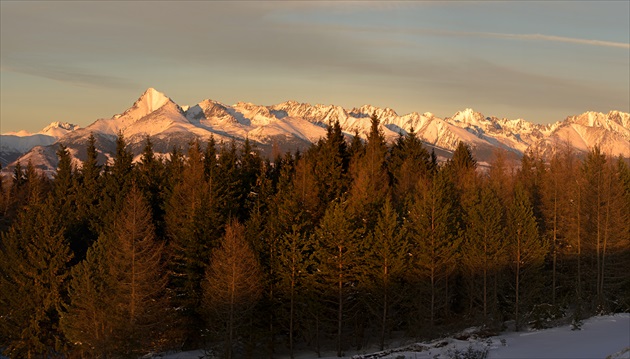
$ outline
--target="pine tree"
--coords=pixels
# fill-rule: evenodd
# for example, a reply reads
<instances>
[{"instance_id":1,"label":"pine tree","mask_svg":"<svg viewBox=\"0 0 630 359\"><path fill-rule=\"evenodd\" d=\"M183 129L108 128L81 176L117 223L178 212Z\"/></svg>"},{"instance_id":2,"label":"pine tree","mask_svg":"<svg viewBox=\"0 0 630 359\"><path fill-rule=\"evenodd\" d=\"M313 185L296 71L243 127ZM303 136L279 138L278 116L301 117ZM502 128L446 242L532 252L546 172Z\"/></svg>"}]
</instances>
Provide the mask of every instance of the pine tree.
<instances>
[{"instance_id":1,"label":"pine tree","mask_svg":"<svg viewBox=\"0 0 630 359\"><path fill-rule=\"evenodd\" d=\"M4 345L4 354L12 358L50 357L59 355L64 351L65 339L57 329L60 309L63 303L69 264L72 256L64 235L64 228L59 225L61 221L51 199L42 204L32 203L22 210L17 220L8 232L2 234L0 244L0 312L0 340Z\"/></svg>"},{"instance_id":2,"label":"pine tree","mask_svg":"<svg viewBox=\"0 0 630 359\"><path fill-rule=\"evenodd\" d=\"M203 305L207 315L208 322L215 333L224 335L224 357L229 359L235 357L234 346L238 341L239 330L245 324L248 317L260 297L262 290L260 267L254 253L249 246L244 237L245 230L243 226L237 222L231 222L227 227L220 247L216 248L213 252L203 285L204 290Z\"/></svg>"}]
</instances>

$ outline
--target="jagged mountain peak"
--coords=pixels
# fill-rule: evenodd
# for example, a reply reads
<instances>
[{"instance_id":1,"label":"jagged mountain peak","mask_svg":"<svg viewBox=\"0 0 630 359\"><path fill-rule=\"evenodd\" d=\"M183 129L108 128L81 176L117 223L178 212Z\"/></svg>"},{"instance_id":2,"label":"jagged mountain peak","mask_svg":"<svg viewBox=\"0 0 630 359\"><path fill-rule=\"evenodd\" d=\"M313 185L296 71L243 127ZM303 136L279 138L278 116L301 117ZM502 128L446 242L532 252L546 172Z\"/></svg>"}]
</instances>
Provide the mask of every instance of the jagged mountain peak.
<instances>
[{"instance_id":1,"label":"jagged mountain peak","mask_svg":"<svg viewBox=\"0 0 630 359\"><path fill-rule=\"evenodd\" d=\"M477 112L471 108L467 108L457 112L451 119L454 121L478 125L488 121L483 114Z\"/></svg>"},{"instance_id":2,"label":"jagged mountain peak","mask_svg":"<svg viewBox=\"0 0 630 359\"><path fill-rule=\"evenodd\" d=\"M61 122L57 121L51 123L42 130L41 133L44 133L51 130L57 129L61 129L71 131L80 127L77 125L71 124L67 122Z\"/></svg>"},{"instance_id":3,"label":"jagged mountain peak","mask_svg":"<svg viewBox=\"0 0 630 359\"><path fill-rule=\"evenodd\" d=\"M72 124L65 122L60 122L56 121L58 122L53 122L46 127L38 133L49 135L55 137L60 137L64 135L69 132L73 131L80 128L80 126Z\"/></svg>"},{"instance_id":4,"label":"jagged mountain peak","mask_svg":"<svg viewBox=\"0 0 630 359\"><path fill-rule=\"evenodd\" d=\"M122 114L114 116L114 118L126 117L130 117L134 119L139 119L159 109L168 103L173 102L169 97L153 88L148 88L134 103L131 107Z\"/></svg>"},{"instance_id":5,"label":"jagged mountain peak","mask_svg":"<svg viewBox=\"0 0 630 359\"><path fill-rule=\"evenodd\" d=\"M375 113L380 120L386 119L390 119L395 117L399 117L395 110L388 107L383 108L375 106L369 104L365 104L358 108L351 109L352 114L363 115L366 117L370 117Z\"/></svg>"},{"instance_id":6,"label":"jagged mountain peak","mask_svg":"<svg viewBox=\"0 0 630 359\"><path fill-rule=\"evenodd\" d=\"M486 116L469 108L456 112L452 117L440 118L429 112L398 115L392 108L364 105L349 111L341 106L304 103L292 100L269 106L259 105L248 102L239 102L232 106L208 99L184 109L164 94L153 88L148 88L128 110L111 118L98 120L85 128L74 131L77 126L59 122L52 124L42 131L69 131L61 136L41 135L37 138L3 138L0 144L0 160L4 166L23 154L35 145L48 146L54 141L59 141L77 150L84 146L90 133L98 134L104 139L103 154L111 150L111 138L121 131L128 138L134 150L140 150L147 135L151 137L158 150L166 153L176 146L185 147L192 138L208 138L212 136L221 141L251 139L270 152L273 143L283 146L283 150L303 149L323 136L327 125L337 122L349 137L356 133L363 137L369 129L371 116L376 113L388 141L392 141L413 128L418 137L428 145L443 151L443 156L454 149L461 140L472 145L479 160L485 161L496 146L521 154L531 146L540 146L559 139L568 139L577 150L585 151L592 145L605 145L612 153L630 157L630 114L618 111L611 111L606 114L591 112L569 117L553 125L546 126L534 124L521 119L513 120Z\"/></svg>"}]
</instances>

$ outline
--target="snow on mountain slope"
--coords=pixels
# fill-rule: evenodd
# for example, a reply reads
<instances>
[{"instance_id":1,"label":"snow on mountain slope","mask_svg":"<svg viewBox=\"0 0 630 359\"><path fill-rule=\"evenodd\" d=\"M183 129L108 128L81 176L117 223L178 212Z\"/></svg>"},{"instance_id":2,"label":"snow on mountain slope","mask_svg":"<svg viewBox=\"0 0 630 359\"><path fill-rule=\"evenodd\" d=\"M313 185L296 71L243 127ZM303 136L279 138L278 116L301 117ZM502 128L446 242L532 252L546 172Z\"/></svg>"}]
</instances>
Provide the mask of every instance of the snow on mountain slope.
<instances>
[{"instance_id":1,"label":"snow on mountain slope","mask_svg":"<svg viewBox=\"0 0 630 359\"><path fill-rule=\"evenodd\" d=\"M595 146L599 146L603 152L615 156L630 157L630 114L617 111L611 111L607 114L593 112L589 112L576 116L570 116L565 120L549 126L548 134L535 145L541 148L545 154L553 151L553 148L563 145L567 143L580 152L586 152L591 148Z\"/></svg>"},{"instance_id":2,"label":"snow on mountain slope","mask_svg":"<svg viewBox=\"0 0 630 359\"><path fill-rule=\"evenodd\" d=\"M262 142L268 142L272 140L278 140L282 138L290 139L294 138L302 140L309 143L315 143L321 138L326 136L326 130L323 128L301 118L292 118L288 118L278 119L271 121L267 124L256 128L248 133L248 137Z\"/></svg>"},{"instance_id":3,"label":"snow on mountain slope","mask_svg":"<svg viewBox=\"0 0 630 359\"><path fill-rule=\"evenodd\" d=\"M26 131L11 132L0 135L0 163L3 167L19 158L36 146L47 146L52 144L65 135L79 128L79 126L62 122L53 122L38 133L32 134Z\"/></svg>"},{"instance_id":4,"label":"snow on mountain slope","mask_svg":"<svg viewBox=\"0 0 630 359\"><path fill-rule=\"evenodd\" d=\"M0 147L0 159L4 166L36 145L56 147L55 142L63 143L80 157L89 136L93 134L98 138L99 150L104 157L112 153L117 134L122 132L135 155L141 150L147 137L151 138L157 153L169 153L174 146L184 148L195 138L205 141L212 135L218 143L234 140L240 142L248 138L263 151L270 151L273 143L283 151L304 148L325 136L327 127L336 121L349 139L356 133L365 139L369 133L372 115L376 115L387 141L392 142L413 129L420 139L443 154L453 151L460 141L468 143L479 162L488 161L497 147L521 155L533 146L547 153L560 141L568 141L576 150L583 152L596 145L600 145L604 152L630 157L630 114L616 111L606 114L590 112L568 118L549 126L537 125L520 119L512 120L486 116L468 108L456 113L451 117L440 118L429 112L399 115L392 109L366 105L348 110L336 105L311 104L288 101L267 107L242 101L230 106L208 99L191 106L181 107L164 94L150 87L125 111L108 119L100 119L85 128L59 123L52 124L35 137L22 133L2 136ZM54 151L43 151L44 155L54 156ZM53 165L57 161L50 159L46 163Z\"/></svg>"},{"instance_id":5,"label":"snow on mountain slope","mask_svg":"<svg viewBox=\"0 0 630 359\"><path fill-rule=\"evenodd\" d=\"M39 134L43 134L57 138L59 138L65 135L70 132L74 131L80 128L80 126L63 122L52 122L52 123L39 132Z\"/></svg>"}]
</instances>

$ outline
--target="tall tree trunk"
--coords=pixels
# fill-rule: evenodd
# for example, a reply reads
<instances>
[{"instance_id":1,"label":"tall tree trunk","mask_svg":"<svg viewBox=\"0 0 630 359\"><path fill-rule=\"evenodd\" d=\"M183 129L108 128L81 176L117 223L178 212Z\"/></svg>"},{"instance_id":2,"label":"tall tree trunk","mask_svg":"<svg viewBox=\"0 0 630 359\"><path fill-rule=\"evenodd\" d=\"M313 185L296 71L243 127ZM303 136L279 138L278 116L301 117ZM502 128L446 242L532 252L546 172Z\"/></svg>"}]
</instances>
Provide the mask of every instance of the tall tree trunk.
<instances>
[{"instance_id":1,"label":"tall tree trunk","mask_svg":"<svg viewBox=\"0 0 630 359\"><path fill-rule=\"evenodd\" d=\"M517 244L516 267L515 290L515 331L519 331L520 327L519 318L519 292L520 276L520 272L521 252L520 254L521 245L520 230L518 230L517 235Z\"/></svg>"},{"instance_id":2,"label":"tall tree trunk","mask_svg":"<svg viewBox=\"0 0 630 359\"><path fill-rule=\"evenodd\" d=\"M343 247L339 246L339 263L338 286L338 313L337 343L337 356L340 357L342 356L342 336L343 314L343 271L342 252L342 248Z\"/></svg>"},{"instance_id":3,"label":"tall tree trunk","mask_svg":"<svg viewBox=\"0 0 630 359\"><path fill-rule=\"evenodd\" d=\"M385 335L386 331L387 320L388 298L389 286L388 275L388 271L387 260L384 267L384 289L383 306L382 321L381 325L380 342L380 350L384 350Z\"/></svg>"}]
</instances>

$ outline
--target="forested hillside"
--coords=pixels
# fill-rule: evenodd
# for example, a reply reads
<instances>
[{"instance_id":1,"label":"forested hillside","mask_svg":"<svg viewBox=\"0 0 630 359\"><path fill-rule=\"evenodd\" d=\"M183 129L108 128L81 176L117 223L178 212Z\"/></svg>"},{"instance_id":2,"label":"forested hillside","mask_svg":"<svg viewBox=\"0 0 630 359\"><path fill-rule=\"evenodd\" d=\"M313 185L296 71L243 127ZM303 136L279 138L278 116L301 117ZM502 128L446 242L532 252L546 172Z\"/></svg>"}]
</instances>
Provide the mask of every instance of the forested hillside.
<instances>
[{"instance_id":1,"label":"forested hillside","mask_svg":"<svg viewBox=\"0 0 630 359\"><path fill-rule=\"evenodd\" d=\"M99 163L93 137L81 156L87 158L80 169L73 166L69 152L62 144L58 149L59 165L54 179L45 178L30 164L19 164L0 187L0 351L12 358L83 357L132 358L155 352L205 347L226 357L272 357L279 348L335 349L338 355L374 342L385 348L394 333L427 339L472 325L485 325L489 331L500 330L506 321L514 321L516 330L529 326L544 327L548 320L568 317L578 329L582 318L595 314L630 310L630 168L623 158L611 158L595 147L584 157L577 156L569 146L555 148L549 162L530 150L516 169L509 166L504 152L496 151L489 170L480 172L469 147L460 142L452 159L440 164L411 131L389 146L374 116L367 140L346 142L338 122L327 129L327 136L303 153L288 153L271 161L262 158L250 144L192 142L185 151L176 147L166 158L155 155L148 138L140 161L134 162L122 135L118 137L116 153L110 164Z\"/></svg>"}]
</instances>

